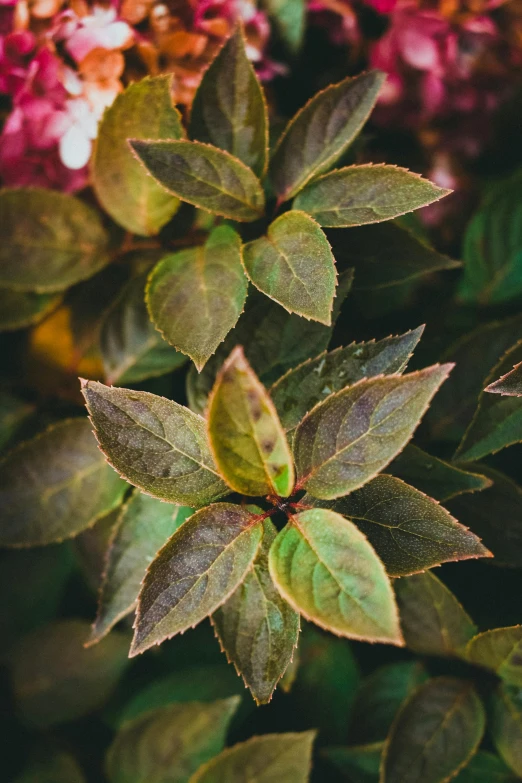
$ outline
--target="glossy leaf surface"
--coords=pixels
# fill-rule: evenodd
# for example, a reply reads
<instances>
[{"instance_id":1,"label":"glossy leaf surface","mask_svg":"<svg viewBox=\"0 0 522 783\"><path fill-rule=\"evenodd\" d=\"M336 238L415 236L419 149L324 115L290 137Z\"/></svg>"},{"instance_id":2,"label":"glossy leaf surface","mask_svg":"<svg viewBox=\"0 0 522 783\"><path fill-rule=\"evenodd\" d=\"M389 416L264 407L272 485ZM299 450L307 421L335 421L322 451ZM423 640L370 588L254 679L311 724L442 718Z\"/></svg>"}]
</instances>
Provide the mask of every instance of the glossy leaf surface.
<instances>
[{"instance_id":1,"label":"glossy leaf surface","mask_svg":"<svg viewBox=\"0 0 522 783\"><path fill-rule=\"evenodd\" d=\"M197 624L225 603L245 577L256 556L262 534L262 528L253 513L241 507L227 503L210 505L196 513L182 525L159 552L148 569L140 592L133 644L130 654L135 655Z\"/></svg>"},{"instance_id":2,"label":"glossy leaf surface","mask_svg":"<svg viewBox=\"0 0 522 783\"><path fill-rule=\"evenodd\" d=\"M330 325L337 278L334 258L326 236L317 223L305 213L293 210L282 215L269 225L267 235L246 244L244 250L244 265L250 280L256 287L293 313Z\"/></svg>"},{"instance_id":3,"label":"glossy leaf surface","mask_svg":"<svg viewBox=\"0 0 522 783\"><path fill-rule=\"evenodd\" d=\"M87 381L83 383L83 392L99 444L111 465L127 480L147 493L166 501L198 507L206 504L226 493L227 488L218 474L207 443L204 420L181 405L149 393L109 387L97 382Z\"/></svg>"},{"instance_id":4,"label":"glossy leaf surface","mask_svg":"<svg viewBox=\"0 0 522 783\"><path fill-rule=\"evenodd\" d=\"M243 270L241 242L239 235L230 227L222 226L213 230L204 246L193 247L165 257L154 269L150 276L147 288L147 303L152 320L167 342L192 358L199 371L236 323L243 310L247 294L248 283Z\"/></svg>"},{"instance_id":5,"label":"glossy leaf surface","mask_svg":"<svg viewBox=\"0 0 522 783\"><path fill-rule=\"evenodd\" d=\"M303 420L296 430L294 448L299 485L305 487L310 494L325 499L332 499L346 494L368 482L396 456L407 443L435 393L450 371L451 365L435 366L403 376L380 377L362 381L328 398L313 409Z\"/></svg>"},{"instance_id":6,"label":"glossy leaf surface","mask_svg":"<svg viewBox=\"0 0 522 783\"><path fill-rule=\"evenodd\" d=\"M272 401L248 363L241 348L234 350L218 375L209 403L208 414L208 433L216 463L227 482L236 492L252 496L272 494L289 496L294 486L294 471L292 458L287 442Z\"/></svg>"},{"instance_id":7,"label":"glossy leaf surface","mask_svg":"<svg viewBox=\"0 0 522 783\"><path fill-rule=\"evenodd\" d=\"M172 105L172 75L163 75L145 79L129 85L106 111L100 125L91 167L93 183L96 194L103 206L115 221L132 233L146 236L156 234L178 209L179 201L167 192L150 177L133 155L128 144L128 139L181 139L184 134L179 113Z\"/></svg>"},{"instance_id":8,"label":"glossy leaf surface","mask_svg":"<svg viewBox=\"0 0 522 783\"><path fill-rule=\"evenodd\" d=\"M284 600L273 583L268 570L268 553L277 533L272 521L265 520L263 538L257 557L242 583L228 600L212 617L212 622L223 650L251 691L257 704L268 703L277 684L289 665L297 647L299 628L299 616Z\"/></svg>"},{"instance_id":9,"label":"glossy leaf surface","mask_svg":"<svg viewBox=\"0 0 522 783\"><path fill-rule=\"evenodd\" d=\"M250 169L235 157L213 146L193 141L144 141L132 140L131 145L138 158L154 178L169 192L201 209L239 221L253 221L263 216L264 206L264 194L259 181Z\"/></svg>"},{"instance_id":10,"label":"glossy leaf surface","mask_svg":"<svg viewBox=\"0 0 522 783\"><path fill-rule=\"evenodd\" d=\"M269 565L271 575L281 593L291 605L305 617L320 626L339 635L362 640L402 644L393 592L383 566L367 540L352 523L333 511L322 509L312 509L295 515L279 534L270 551Z\"/></svg>"}]
</instances>

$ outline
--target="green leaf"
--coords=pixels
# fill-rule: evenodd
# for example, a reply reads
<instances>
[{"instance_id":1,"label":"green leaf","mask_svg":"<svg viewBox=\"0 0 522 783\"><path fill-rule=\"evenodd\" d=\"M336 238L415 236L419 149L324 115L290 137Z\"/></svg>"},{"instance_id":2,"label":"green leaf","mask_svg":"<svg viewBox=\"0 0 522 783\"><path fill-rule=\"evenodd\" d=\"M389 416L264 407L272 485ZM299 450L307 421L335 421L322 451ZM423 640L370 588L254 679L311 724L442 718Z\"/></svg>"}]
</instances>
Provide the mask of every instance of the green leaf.
<instances>
[{"instance_id":1,"label":"green leaf","mask_svg":"<svg viewBox=\"0 0 522 783\"><path fill-rule=\"evenodd\" d=\"M208 413L208 429L210 443L218 468L230 487L240 493L252 496L274 494L285 497L291 494L294 484L294 471L291 453L272 401L245 358L242 348L237 346L224 364L218 376L209 402Z\"/></svg>"},{"instance_id":2,"label":"green leaf","mask_svg":"<svg viewBox=\"0 0 522 783\"><path fill-rule=\"evenodd\" d=\"M106 553L121 510L121 506L98 519L94 525L81 533L72 543L76 560L85 581L95 595L98 595L102 582L105 567Z\"/></svg>"},{"instance_id":3,"label":"green leaf","mask_svg":"<svg viewBox=\"0 0 522 783\"><path fill-rule=\"evenodd\" d=\"M294 202L294 208L307 212L323 227L347 227L386 221L435 202L452 191L440 188L429 181L406 169L384 164L366 164L343 168L324 175L307 186L297 197Z\"/></svg>"},{"instance_id":4,"label":"green leaf","mask_svg":"<svg viewBox=\"0 0 522 783\"><path fill-rule=\"evenodd\" d=\"M247 295L248 284L243 270L241 241L239 235L230 227L222 226L213 230L204 246L193 247L165 257L152 271L147 288L147 301L151 317L156 327L169 343L192 358L198 370L202 369L206 362L236 323L243 310Z\"/></svg>"},{"instance_id":5,"label":"green leaf","mask_svg":"<svg viewBox=\"0 0 522 783\"><path fill-rule=\"evenodd\" d=\"M192 104L190 122L190 134L193 139L210 144L232 154L261 177L265 171L267 160L268 134L267 109L263 91L245 51L245 37L239 24L204 74Z\"/></svg>"},{"instance_id":6,"label":"green leaf","mask_svg":"<svg viewBox=\"0 0 522 783\"><path fill-rule=\"evenodd\" d=\"M141 141L133 139L130 143L138 158L154 178L158 182L169 192L201 209L239 221L254 221L263 216L265 204L264 192L259 181L252 171L239 160L228 153L210 145L194 141Z\"/></svg>"},{"instance_id":7,"label":"green leaf","mask_svg":"<svg viewBox=\"0 0 522 783\"><path fill-rule=\"evenodd\" d=\"M226 493L228 489L218 474L208 446L203 419L177 403L149 393L109 387L94 381L82 381L82 389L100 447L111 465L128 481L154 497L182 505L203 506Z\"/></svg>"},{"instance_id":8,"label":"green leaf","mask_svg":"<svg viewBox=\"0 0 522 783\"><path fill-rule=\"evenodd\" d=\"M481 391L474 416L458 448L454 458L459 461L474 461L514 444L522 441L522 400L517 397L505 397L494 395ZM505 373L522 359L522 339L510 348L491 372L486 382L492 381Z\"/></svg>"},{"instance_id":9,"label":"green leaf","mask_svg":"<svg viewBox=\"0 0 522 783\"><path fill-rule=\"evenodd\" d=\"M451 656L458 655L478 630L474 623L453 594L431 571L427 571L404 579L398 579L394 584L404 638L407 646L415 652L430 655Z\"/></svg>"},{"instance_id":10,"label":"green leaf","mask_svg":"<svg viewBox=\"0 0 522 783\"><path fill-rule=\"evenodd\" d=\"M10 331L33 325L44 319L60 302L62 298L60 294L42 294L32 291L18 291L7 288L0 288L0 332Z\"/></svg>"},{"instance_id":11,"label":"green leaf","mask_svg":"<svg viewBox=\"0 0 522 783\"><path fill-rule=\"evenodd\" d=\"M106 315L101 328L100 345L106 381L109 385L132 383L168 373L184 364L187 358L172 348L161 336L150 321L145 302L145 286L147 275L138 275L129 281Z\"/></svg>"},{"instance_id":12,"label":"green leaf","mask_svg":"<svg viewBox=\"0 0 522 783\"><path fill-rule=\"evenodd\" d=\"M491 479L485 476L457 466L425 452L413 444L408 444L399 456L388 466L387 471L393 475L406 481L440 502L444 502L461 494L476 492L491 487L492 483Z\"/></svg>"},{"instance_id":13,"label":"green leaf","mask_svg":"<svg viewBox=\"0 0 522 783\"><path fill-rule=\"evenodd\" d=\"M390 288L412 282L434 272L460 267L460 263L437 251L409 231L394 223L390 222L368 226L354 227L350 230L334 229L327 231L327 235L338 263L354 267L355 271L354 291L381 291L387 295Z\"/></svg>"},{"instance_id":14,"label":"green leaf","mask_svg":"<svg viewBox=\"0 0 522 783\"><path fill-rule=\"evenodd\" d=\"M244 579L256 556L263 529L256 514L244 508L228 503L213 504L197 512L182 525L158 553L147 570L140 593L131 656L136 655L195 625L218 609L234 592Z\"/></svg>"},{"instance_id":15,"label":"green leaf","mask_svg":"<svg viewBox=\"0 0 522 783\"><path fill-rule=\"evenodd\" d=\"M314 731L300 733L270 734L253 737L224 751L198 770L190 779L190 783L275 783L308 783L310 770L312 746L315 736Z\"/></svg>"},{"instance_id":16,"label":"green leaf","mask_svg":"<svg viewBox=\"0 0 522 783\"><path fill-rule=\"evenodd\" d=\"M110 783L187 783L190 777L199 767L221 751L224 746L229 723L239 703L239 697L234 696L229 699L207 703L192 702L183 704L173 704L148 712L134 720L124 724L107 752L106 769Z\"/></svg>"},{"instance_id":17,"label":"green leaf","mask_svg":"<svg viewBox=\"0 0 522 783\"><path fill-rule=\"evenodd\" d=\"M500 756L517 776L522 776L522 695L519 688L508 687L500 683L491 698L489 714L489 728L493 742ZM507 778L508 782L512 780L511 776ZM488 778L488 782L494 778ZM505 777L499 780L504 781Z\"/></svg>"},{"instance_id":18,"label":"green leaf","mask_svg":"<svg viewBox=\"0 0 522 783\"><path fill-rule=\"evenodd\" d=\"M422 334L423 327L419 327L398 337L388 337L376 342L372 341L357 343L322 354L299 365L282 376L270 389L270 393L281 419L281 423L287 432L293 430L310 410L329 395L361 380L383 374L392 374L401 373L405 368Z\"/></svg>"},{"instance_id":19,"label":"green leaf","mask_svg":"<svg viewBox=\"0 0 522 783\"><path fill-rule=\"evenodd\" d=\"M402 704L414 691L421 684L427 680L427 674L424 668L419 662L411 661L404 661L380 667L365 679L357 694L354 706L352 722L349 733L350 741L358 744L378 742L385 739L396 715Z\"/></svg>"},{"instance_id":20,"label":"green leaf","mask_svg":"<svg viewBox=\"0 0 522 783\"><path fill-rule=\"evenodd\" d=\"M440 677L428 681L415 692L401 709L386 741L381 768L380 783L444 783L450 780L467 764L478 748L485 729L485 714L480 700L471 684L457 679Z\"/></svg>"},{"instance_id":21,"label":"green leaf","mask_svg":"<svg viewBox=\"0 0 522 783\"><path fill-rule=\"evenodd\" d=\"M306 3L302 0L263 0L262 4L284 43L292 54L296 54L301 47L303 42L306 24Z\"/></svg>"},{"instance_id":22,"label":"green leaf","mask_svg":"<svg viewBox=\"0 0 522 783\"><path fill-rule=\"evenodd\" d=\"M381 758L384 746L384 742L377 742L372 744L346 747L328 747L322 751L322 755L346 778L352 783L378 783Z\"/></svg>"},{"instance_id":23,"label":"green leaf","mask_svg":"<svg viewBox=\"0 0 522 783\"><path fill-rule=\"evenodd\" d=\"M47 752L38 753L34 759L25 767L23 772L13 780L13 783L85 783L85 778L80 767L73 756L67 752L58 750L45 751Z\"/></svg>"},{"instance_id":24,"label":"green leaf","mask_svg":"<svg viewBox=\"0 0 522 783\"><path fill-rule=\"evenodd\" d=\"M478 751L475 755L462 771L453 779L455 783L514 783L518 780L504 763L496 756L488 752L482 751Z\"/></svg>"},{"instance_id":25,"label":"green leaf","mask_svg":"<svg viewBox=\"0 0 522 783\"><path fill-rule=\"evenodd\" d=\"M276 303L269 300L254 288L248 296L245 311L235 327L199 375L192 367L188 374L187 392L191 408L200 414L205 410L208 398L217 374L223 363L236 345L242 345L249 363L264 383L271 383L292 367L325 349L330 341L333 328L314 322L310 322L296 315L290 314ZM334 307L333 320L337 318L340 306L351 285L352 275L349 273L340 275Z\"/></svg>"},{"instance_id":26,"label":"green leaf","mask_svg":"<svg viewBox=\"0 0 522 783\"><path fill-rule=\"evenodd\" d=\"M349 717L352 713L355 694L360 681L360 671L349 641L325 632L306 622L300 637L298 650L300 659L296 680L291 693L291 709L298 728L317 727L322 736L327 737L329 742L343 742L346 736Z\"/></svg>"},{"instance_id":27,"label":"green leaf","mask_svg":"<svg viewBox=\"0 0 522 783\"><path fill-rule=\"evenodd\" d=\"M465 302L478 302L482 304L498 304L520 296L522 289L521 263L522 259L522 212L521 201L522 189L519 175L511 183L503 183L492 191L489 197L470 222L464 237L463 253L464 257L464 274L459 287L459 297Z\"/></svg>"},{"instance_id":28,"label":"green leaf","mask_svg":"<svg viewBox=\"0 0 522 783\"><path fill-rule=\"evenodd\" d=\"M277 537L270 551L269 564L271 576L283 596L301 614L321 627L339 635L362 640L384 642L401 645L402 641L393 591L382 564L363 534L348 520L333 511L322 509L312 509L295 515Z\"/></svg>"},{"instance_id":29,"label":"green leaf","mask_svg":"<svg viewBox=\"0 0 522 783\"><path fill-rule=\"evenodd\" d=\"M437 390L449 374L452 365L435 365L429 368L402 376L386 376L361 381L331 396L314 407L297 428L294 441L294 449L299 485L317 498L330 499L345 495L369 481L397 455L407 443Z\"/></svg>"},{"instance_id":30,"label":"green leaf","mask_svg":"<svg viewBox=\"0 0 522 783\"><path fill-rule=\"evenodd\" d=\"M33 414L36 411L33 405L5 391L0 390L0 448L2 450L14 440L22 427Z\"/></svg>"},{"instance_id":31,"label":"green leaf","mask_svg":"<svg viewBox=\"0 0 522 783\"><path fill-rule=\"evenodd\" d=\"M257 557L242 583L224 605L213 614L211 619L222 648L229 662L234 664L239 675L243 677L257 704L268 703L278 683L291 661L297 644L299 632L299 616L283 599L272 582L268 569L268 551L278 532L268 518L264 523L263 538Z\"/></svg>"},{"instance_id":32,"label":"green leaf","mask_svg":"<svg viewBox=\"0 0 522 783\"><path fill-rule=\"evenodd\" d=\"M2 521L0 532L0 546L36 546L59 542L75 536L93 524L100 517L119 505L127 487L107 464L97 447L87 418L63 420L32 439L18 446L2 460L0 475L0 506Z\"/></svg>"},{"instance_id":33,"label":"green leaf","mask_svg":"<svg viewBox=\"0 0 522 783\"><path fill-rule=\"evenodd\" d=\"M109 239L97 212L72 195L51 190L35 188L3 189L0 193L0 222L3 226L2 243L0 249L0 285L20 292L31 291L43 294L61 290L90 277L109 263Z\"/></svg>"},{"instance_id":34,"label":"green leaf","mask_svg":"<svg viewBox=\"0 0 522 783\"><path fill-rule=\"evenodd\" d=\"M332 502L318 501L308 496L303 499L303 503L331 509L352 520L368 539L384 564L389 575L396 577L418 573L441 563L480 557L492 556L472 532L458 522L436 501L397 478L383 474L377 476L364 486L345 497Z\"/></svg>"},{"instance_id":35,"label":"green leaf","mask_svg":"<svg viewBox=\"0 0 522 783\"><path fill-rule=\"evenodd\" d=\"M88 649L83 646L89 634L88 622L70 619L57 621L32 632L21 641L14 652L11 665L12 686L17 710L24 723L36 728L43 729L74 720L97 709L109 696L128 664L128 636L114 632L98 645Z\"/></svg>"},{"instance_id":36,"label":"green leaf","mask_svg":"<svg viewBox=\"0 0 522 783\"><path fill-rule=\"evenodd\" d=\"M508 684L522 686L522 625L499 628L478 634L470 640L464 651L464 657L471 663L493 671Z\"/></svg>"},{"instance_id":37,"label":"green leaf","mask_svg":"<svg viewBox=\"0 0 522 783\"><path fill-rule=\"evenodd\" d=\"M170 537L192 513L192 508L170 505L135 490L121 511L116 526L112 532L106 556L105 570L100 591L98 610L90 638L91 643L97 642L105 636L117 622L131 612L135 606L145 572L158 551Z\"/></svg>"},{"instance_id":38,"label":"green leaf","mask_svg":"<svg viewBox=\"0 0 522 783\"><path fill-rule=\"evenodd\" d=\"M484 464L480 463L472 467L483 472L493 485L479 495L469 495L454 499L450 504L450 510L465 524L469 524L477 535L483 540L484 544L494 554L493 565L513 567L517 568L522 566L522 520L520 512L522 505L522 488L508 477Z\"/></svg>"},{"instance_id":39,"label":"green leaf","mask_svg":"<svg viewBox=\"0 0 522 783\"><path fill-rule=\"evenodd\" d=\"M286 128L278 143L270 165L270 173L273 184L280 201L285 201L291 198L315 177L329 169L342 155L357 135L366 121L375 103L385 77L381 72L372 71L353 78L348 78L337 84L331 85L314 96L293 118Z\"/></svg>"},{"instance_id":40,"label":"green leaf","mask_svg":"<svg viewBox=\"0 0 522 783\"><path fill-rule=\"evenodd\" d=\"M290 312L330 325L336 285L336 275L335 260L326 236L317 223L303 212L290 211L277 218L268 228L267 235L245 245L244 252L245 269L252 283L261 291L279 303Z\"/></svg>"},{"instance_id":41,"label":"green leaf","mask_svg":"<svg viewBox=\"0 0 522 783\"><path fill-rule=\"evenodd\" d=\"M473 417L476 408L477 398L484 388L493 368L498 362L500 357L518 340L522 340L522 314L512 318L484 324L458 340L443 355L443 360L454 362L455 366L450 379L443 387L431 406L426 418L432 438L438 440L460 440Z\"/></svg>"},{"instance_id":42,"label":"green leaf","mask_svg":"<svg viewBox=\"0 0 522 783\"><path fill-rule=\"evenodd\" d=\"M0 613L0 660L4 661L15 643L25 634L37 627L51 620L56 614L73 566L73 557L68 543L36 549L3 551L0 561L0 591L9 596Z\"/></svg>"},{"instance_id":43,"label":"green leaf","mask_svg":"<svg viewBox=\"0 0 522 783\"><path fill-rule=\"evenodd\" d=\"M518 397L522 396L522 362L520 362L514 366L512 370L503 375L497 380L488 385L485 390L486 392L500 394L504 396L514 396Z\"/></svg>"},{"instance_id":44,"label":"green leaf","mask_svg":"<svg viewBox=\"0 0 522 783\"><path fill-rule=\"evenodd\" d=\"M128 145L127 139L181 139L184 135L179 113L172 105L172 74L144 79L128 86L105 112L100 125L91 166L93 185L97 196L104 208L116 222L132 233L146 236L157 234L176 212L179 207L179 201L171 196L150 177L133 155Z\"/></svg>"}]
</instances>

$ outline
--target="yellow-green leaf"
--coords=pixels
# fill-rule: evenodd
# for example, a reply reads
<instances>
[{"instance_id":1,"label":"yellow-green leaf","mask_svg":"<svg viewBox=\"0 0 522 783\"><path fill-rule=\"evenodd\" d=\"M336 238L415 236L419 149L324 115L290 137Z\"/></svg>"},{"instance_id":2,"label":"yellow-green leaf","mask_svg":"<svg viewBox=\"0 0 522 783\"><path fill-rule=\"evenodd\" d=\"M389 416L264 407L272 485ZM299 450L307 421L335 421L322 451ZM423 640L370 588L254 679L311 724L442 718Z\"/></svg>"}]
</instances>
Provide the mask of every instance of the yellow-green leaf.
<instances>
[{"instance_id":1,"label":"yellow-green leaf","mask_svg":"<svg viewBox=\"0 0 522 783\"><path fill-rule=\"evenodd\" d=\"M324 175L310 184L297 197L294 202L294 208L307 212L321 225L327 227L349 227L389 220L437 201L451 191L439 187L406 169L384 164L368 164L343 168Z\"/></svg>"},{"instance_id":2,"label":"yellow-green leaf","mask_svg":"<svg viewBox=\"0 0 522 783\"><path fill-rule=\"evenodd\" d=\"M471 639L463 652L463 656L471 663L494 671L501 679L510 684L522 686L522 625L498 628L481 633Z\"/></svg>"},{"instance_id":3,"label":"yellow-green leaf","mask_svg":"<svg viewBox=\"0 0 522 783\"><path fill-rule=\"evenodd\" d=\"M147 288L147 303L152 320L165 339L178 350L191 357L199 371L236 323L243 310L247 294L248 283L243 270L241 241L239 235L230 227L222 226L213 230L205 245L184 250L166 257L155 267L150 276Z\"/></svg>"},{"instance_id":4,"label":"yellow-green leaf","mask_svg":"<svg viewBox=\"0 0 522 783\"><path fill-rule=\"evenodd\" d=\"M218 376L211 395L208 408L208 429L210 443L218 468L230 487L236 491L246 495L257 496L272 494L289 496L294 486L294 471L291 453L272 401L248 363L241 347L237 347L224 364Z\"/></svg>"},{"instance_id":5,"label":"yellow-green leaf","mask_svg":"<svg viewBox=\"0 0 522 783\"><path fill-rule=\"evenodd\" d=\"M252 283L259 289L291 312L330 325L337 278L334 258L328 241L318 224L303 212L291 211L282 215L269 226L267 235L245 245L244 252L245 269Z\"/></svg>"},{"instance_id":6,"label":"yellow-green leaf","mask_svg":"<svg viewBox=\"0 0 522 783\"><path fill-rule=\"evenodd\" d=\"M264 192L259 181L252 171L239 160L228 153L211 145L193 141L141 141L132 139L131 146L150 174L168 191L182 200L213 213L239 221L254 221L263 216L265 204Z\"/></svg>"},{"instance_id":7,"label":"yellow-green leaf","mask_svg":"<svg viewBox=\"0 0 522 783\"><path fill-rule=\"evenodd\" d=\"M259 176L264 174L267 159L268 137L267 109L263 91L245 50L245 39L239 24L235 30L204 74L191 108L190 135L194 139L211 144L234 155Z\"/></svg>"},{"instance_id":8,"label":"yellow-green leaf","mask_svg":"<svg viewBox=\"0 0 522 783\"><path fill-rule=\"evenodd\" d=\"M351 522L335 512L324 509L313 509L296 514L279 534L270 550L269 565L272 578L285 599L301 614L321 627L341 636L374 642L378 641L401 645L402 641L393 591L383 565L363 534Z\"/></svg>"},{"instance_id":9,"label":"yellow-green leaf","mask_svg":"<svg viewBox=\"0 0 522 783\"><path fill-rule=\"evenodd\" d=\"M402 376L385 376L361 381L329 397L314 408L302 421L296 431L294 442L294 452L298 476L298 484L316 498L332 499L345 495L374 478L401 450L409 440L434 395L449 373L452 365L435 365L429 368Z\"/></svg>"},{"instance_id":10,"label":"yellow-green leaf","mask_svg":"<svg viewBox=\"0 0 522 783\"><path fill-rule=\"evenodd\" d=\"M517 776L522 776L522 694L520 688L509 687L500 683L490 699L489 722L489 728L493 742L499 754Z\"/></svg>"},{"instance_id":11,"label":"yellow-green leaf","mask_svg":"<svg viewBox=\"0 0 522 783\"><path fill-rule=\"evenodd\" d=\"M106 111L100 124L91 167L93 184L96 194L104 208L114 220L130 232L141 235L154 235L169 221L179 207L179 201L168 193L150 177L133 155L128 145L128 139L181 139L184 135L179 113L174 107L172 101L172 74L145 79L130 85L120 94Z\"/></svg>"},{"instance_id":12,"label":"yellow-green leaf","mask_svg":"<svg viewBox=\"0 0 522 783\"><path fill-rule=\"evenodd\" d=\"M218 609L234 592L245 577L255 559L262 535L262 526L257 515L250 510L228 503L218 503L198 511L180 527L158 553L148 568L139 597L135 631L131 655L136 655L195 625Z\"/></svg>"},{"instance_id":13,"label":"yellow-green leaf","mask_svg":"<svg viewBox=\"0 0 522 783\"><path fill-rule=\"evenodd\" d=\"M203 506L226 493L227 487L219 475L208 446L204 419L186 408L172 401L149 393L107 386L95 381L83 381L82 389L100 447L111 465L128 481L154 497L182 505Z\"/></svg>"}]
</instances>

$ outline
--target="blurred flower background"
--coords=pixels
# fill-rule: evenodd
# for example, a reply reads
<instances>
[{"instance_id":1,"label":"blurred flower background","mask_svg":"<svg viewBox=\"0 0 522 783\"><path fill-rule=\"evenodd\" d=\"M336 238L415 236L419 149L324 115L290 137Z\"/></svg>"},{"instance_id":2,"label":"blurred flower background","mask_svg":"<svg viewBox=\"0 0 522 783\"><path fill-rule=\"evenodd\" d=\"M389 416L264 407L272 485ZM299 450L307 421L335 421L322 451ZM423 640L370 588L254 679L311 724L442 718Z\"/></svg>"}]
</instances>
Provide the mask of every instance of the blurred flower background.
<instances>
[{"instance_id":1,"label":"blurred flower background","mask_svg":"<svg viewBox=\"0 0 522 783\"><path fill-rule=\"evenodd\" d=\"M522 0L309 0L307 8L302 0L267 0L261 5L252 0L127 0L93 4L84 0L0 0L0 88L3 126L0 147L0 175L5 186L42 186L74 192L88 185L88 164L102 114L126 84L147 74L174 73L174 101L188 108L205 68L239 20L243 23L248 43L248 53L262 81L272 84L269 95L290 89L292 71L302 81L297 92L305 98L319 85L307 84L307 73L322 52L332 67L315 68L325 79L340 78L368 67L378 67L389 75L373 120L372 156L390 157L389 144L395 144L395 160L403 145L406 164L421 170L440 185L458 190L460 210L474 194L474 167L491 142L496 120L517 93L522 75ZM437 225L455 209L456 201L450 198L424 212L424 222ZM279 110L274 100L273 115Z\"/></svg>"}]
</instances>

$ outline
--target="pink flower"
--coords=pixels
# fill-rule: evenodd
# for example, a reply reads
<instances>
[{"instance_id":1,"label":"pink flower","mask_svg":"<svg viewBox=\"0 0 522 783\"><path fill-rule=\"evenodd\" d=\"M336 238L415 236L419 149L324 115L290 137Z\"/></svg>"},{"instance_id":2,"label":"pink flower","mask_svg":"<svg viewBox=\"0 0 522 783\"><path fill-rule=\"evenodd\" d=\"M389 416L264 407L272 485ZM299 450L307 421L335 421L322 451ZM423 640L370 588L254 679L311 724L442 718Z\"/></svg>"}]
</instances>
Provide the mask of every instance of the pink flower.
<instances>
[{"instance_id":1,"label":"pink flower","mask_svg":"<svg viewBox=\"0 0 522 783\"><path fill-rule=\"evenodd\" d=\"M72 10L65 11L60 17L54 33L55 40L65 40L65 49L78 64L93 50L99 48L110 50L125 48L132 44L134 37L134 30L125 22L117 19L117 13L115 7L104 7L95 5L89 15L79 16Z\"/></svg>"}]
</instances>

